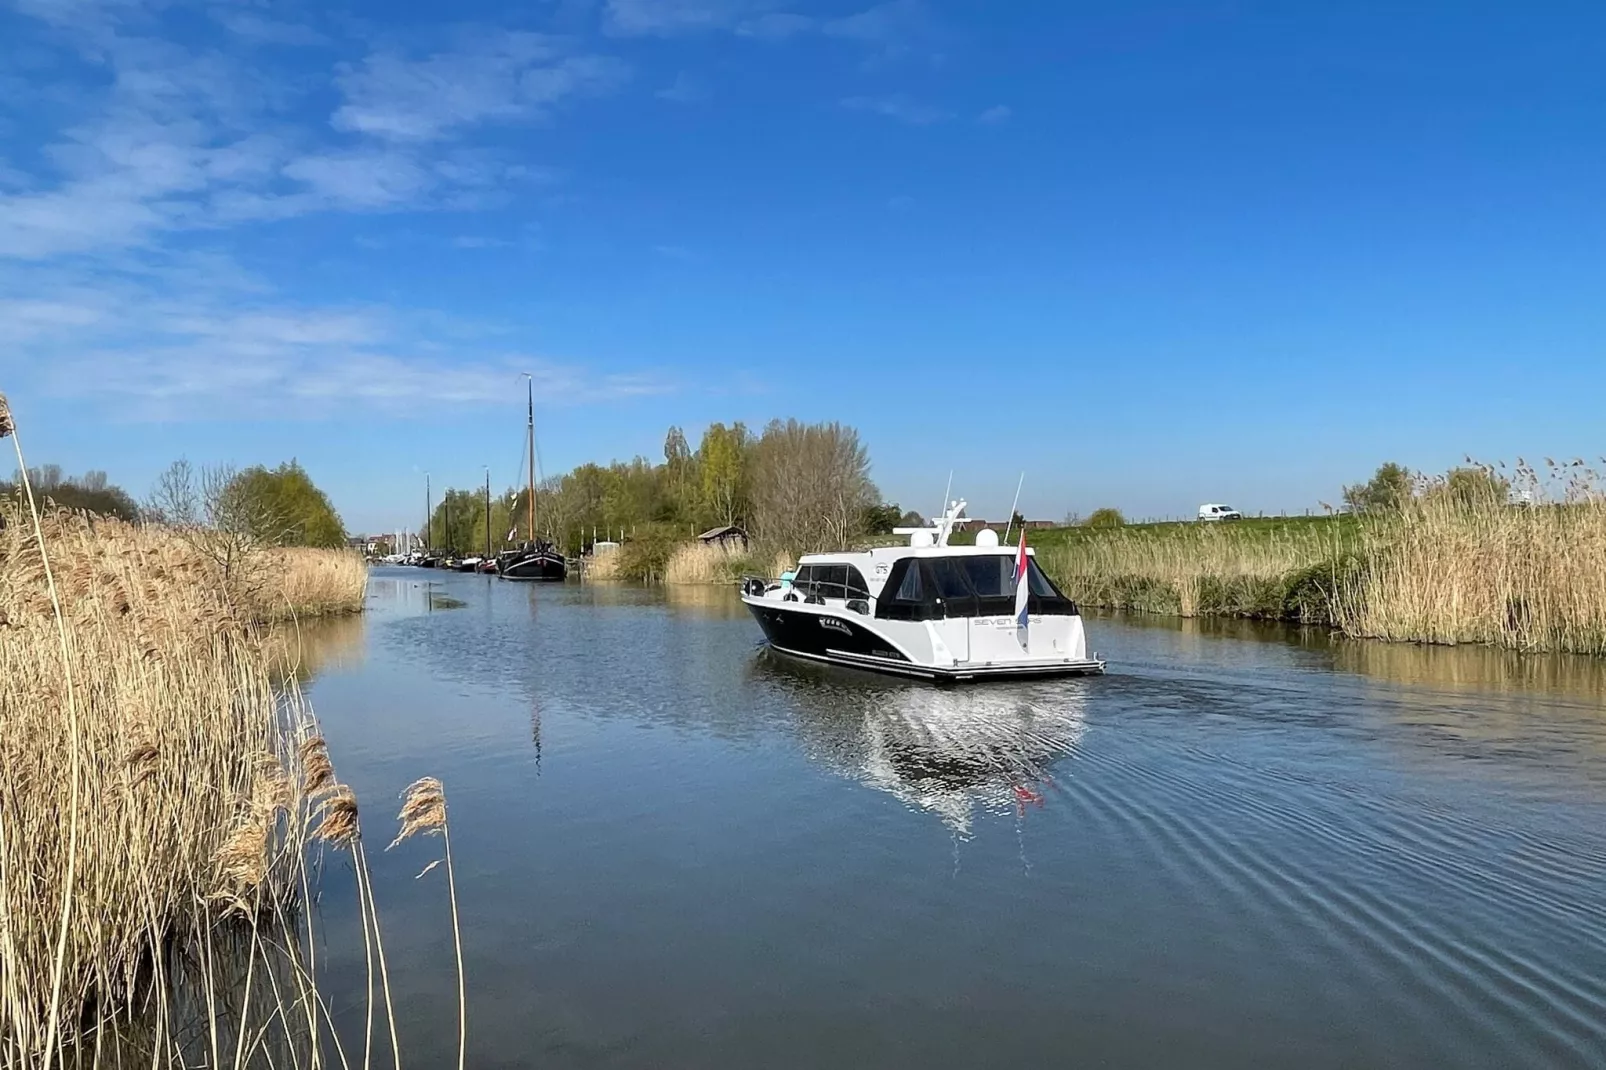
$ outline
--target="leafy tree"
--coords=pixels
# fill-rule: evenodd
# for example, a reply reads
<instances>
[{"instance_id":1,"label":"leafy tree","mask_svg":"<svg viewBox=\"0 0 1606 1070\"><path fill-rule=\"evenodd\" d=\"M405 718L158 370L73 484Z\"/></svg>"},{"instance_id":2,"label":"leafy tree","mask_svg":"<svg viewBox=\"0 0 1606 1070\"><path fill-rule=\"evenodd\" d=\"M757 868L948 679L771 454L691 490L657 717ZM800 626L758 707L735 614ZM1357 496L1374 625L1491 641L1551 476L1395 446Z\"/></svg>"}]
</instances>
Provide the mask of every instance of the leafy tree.
<instances>
[{"instance_id":1,"label":"leafy tree","mask_svg":"<svg viewBox=\"0 0 1606 1070\"><path fill-rule=\"evenodd\" d=\"M282 546L342 547L346 540L345 529L326 494L316 486L299 463L293 460L272 470L257 465L241 471L230 480L224 491L226 497L234 500L239 511L251 517L251 534L264 544Z\"/></svg>"},{"instance_id":2,"label":"leafy tree","mask_svg":"<svg viewBox=\"0 0 1606 1070\"><path fill-rule=\"evenodd\" d=\"M36 493L62 507L132 521L139 518L141 510L133 498L120 487L110 484L104 471L92 470L79 477L64 476L60 466L52 464L29 468L29 480ZM9 496L20 488L20 474L11 482L0 481L0 496Z\"/></svg>"},{"instance_id":3,"label":"leafy tree","mask_svg":"<svg viewBox=\"0 0 1606 1070\"><path fill-rule=\"evenodd\" d=\"M918 511L910 510L903 514L898 525L904 527L922 527L926 526L926 520Z\"/></svg>"},{"instance_id":4,"label":"leafy tree","mask_svg":"<svg viewBox=\"0 0 1606 1070\"><path fill-rule=\"evenodd\" d=\"M1506 504L1510 498L1510 482L1490 469L1482 466L1452 468L1435 488L1435 492L1444 494L1456 505L1470 507Z\"/></svg>"},{"instance_id":5,"label":"leafy tree","mask_svg":"<svg viewBox=\"0 0 1606 1070\"><path fill-rule=\"evenodd\" d=\"M1379 466L1369 483L1346 486L1343 491L1344 500L1352 512L1359 513L1398 511L1412 498L1412 479L1409 471L1397 463L1388 462Z\"/></svg>"},{"instance_id":6,"label":"leafy tree","mask_svg":"<svg viewBox=\"0 0 1606 1070\"><path fill-rule=\"evenodd\" d=\"M1105 507L1094 510L1088 517L1084 523L1087 528L1113 528L1125 526L1126 521L1123 515L1118 509L1111 507Z\"/></svg>"},{"instance_id":7,"label":"leafy tree","mask_svg":"<svg viewBox=\"0 0 1606 1070\"><path fill-rule=\"evenodd\" d=\"M738 523L746 511L747 475L746 468L748 437L745 426L739 422L728 428L721 423L712 424L704 433L696 458L701 477L702 502L706 512L705 518L715 523L729 525Z\"/></svg>"},{"instance_id":8,"label":"leafy tree","mask_svg":"<svg viewBox=\"0 0 1606 1070\"><path fill-rule=\"evenodd\" d=\"M866 508L863 524L864 533L874 535L889 534L897 527L902 525L903 512L896 503L882 503Z\"/></svg>"},{"instance_id":9,"label":"leafy tree","mask_svg":"<svg viewBox=\"0 0 1606 1070\"><path fill-rule=\"evenodd\" d=\"M1012 514L1009 524L1011 528L1019 530L1024 530L1026 522L1024 515L1016 509Z\"/></svg>"},{"instance_id":10,"label":"leafy tree","mask_svg":"<svg viewBox=\"0 0 1606 1070\"><path fill-rule=\"evenodd\" d=\"M701 482L696 460L680 427L672 425L667 432L664 449L664 493L673 519L695 524Z\"/></svg>"}]
</instances>

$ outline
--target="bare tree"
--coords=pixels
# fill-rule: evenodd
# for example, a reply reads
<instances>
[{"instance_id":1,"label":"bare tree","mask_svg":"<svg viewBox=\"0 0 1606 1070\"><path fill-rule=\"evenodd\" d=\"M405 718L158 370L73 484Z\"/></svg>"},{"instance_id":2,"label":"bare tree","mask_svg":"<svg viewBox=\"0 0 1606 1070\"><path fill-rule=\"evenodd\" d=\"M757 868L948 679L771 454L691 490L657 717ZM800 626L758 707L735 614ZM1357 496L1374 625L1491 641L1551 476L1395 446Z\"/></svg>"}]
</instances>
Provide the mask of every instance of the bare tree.
<instances>
[{"instance_id":1,"label":"bare tree","mask_svg":"<svg viewBox=\"0 0 1606 1070\"><path fill-rule=\"evenodd\" d=\"M286 522L271 505L248 493L234 466L206 466L198 470L185 459L179 459L160 475L144 507L150 520L173 529L217 569L219 580L231 598L249 593L259 580L255 573L263 546L273 544L273 534L284 530Z\"/></svg>"},{"instance_id":2,"label":"bare tree","mask_svg":"<svg viewBox=\"0 0 1606 1070\"><path fill-rule=\"evenodd\" d=\"M842 548L862 532L867 510L879 502L879 493L869 478L869 457L855 430L835 422L808 425L792 420L769 424L755 450L753 489L754 529L761 538L800 552Z\"/></svg>"}]
</instances>

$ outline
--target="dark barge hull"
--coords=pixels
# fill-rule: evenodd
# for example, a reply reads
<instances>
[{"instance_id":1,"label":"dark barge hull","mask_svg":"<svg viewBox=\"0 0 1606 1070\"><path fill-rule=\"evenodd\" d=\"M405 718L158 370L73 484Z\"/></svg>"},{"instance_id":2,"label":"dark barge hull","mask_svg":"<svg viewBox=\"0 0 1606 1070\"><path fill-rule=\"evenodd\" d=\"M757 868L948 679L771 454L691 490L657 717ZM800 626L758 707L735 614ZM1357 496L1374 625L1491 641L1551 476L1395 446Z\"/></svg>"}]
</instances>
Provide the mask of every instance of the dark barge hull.
<instances>
[{"instance_id":1,"label":"dark barge hull","mask_svg":"<svg viewBox=\"0 0 1606 1070\"><path fill-rule=\"evenodd\" d=\"M566 578L567 572L566 560L560 555L552 554L539 554L512 561L501 566L500 573L504 579L519 581L563 582Z\"/></svg>"}]
</instances>

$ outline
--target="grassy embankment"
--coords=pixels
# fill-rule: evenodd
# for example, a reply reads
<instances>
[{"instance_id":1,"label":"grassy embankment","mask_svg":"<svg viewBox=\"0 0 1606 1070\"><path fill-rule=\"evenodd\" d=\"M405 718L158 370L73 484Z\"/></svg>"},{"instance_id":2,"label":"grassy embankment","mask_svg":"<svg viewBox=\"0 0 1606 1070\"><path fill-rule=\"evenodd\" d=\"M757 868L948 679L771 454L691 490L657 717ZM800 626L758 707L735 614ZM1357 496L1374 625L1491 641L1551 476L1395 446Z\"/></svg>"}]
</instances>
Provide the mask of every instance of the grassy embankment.
<instances>
[{"instance_id":1,"label":"grassy embankment","mask_svg":"<svg viewBox=\"0 0 1606 1070\"><path fill-rule=\"evenodd\" d=\"M1373 516L1146 525L1111 529L1055 529L1030 535L1043 566L1071 595L1087 605L1187 616L1218 615L1283 619L1330 625L1352 636L1411 642L1487 644L1516 650L1606 654L1606 500L1591 494L1525 508L1493 503L1464 505L1444 495L1425 495L1396 512Z\"/></svg>"},{"instance_id":2,"label":"grassy embankment","mask_svg":"<svg viewBox=\"0 0 1606 1070\"><path fill-rule=\"evenodd\" d=\"M743 552L694 541L689 542L658 532L647 532L615 549L589 559L585 575L590 580L679 584L733 584L746 575L775 575L789 567L795 557L785 553L767 555L757 550Z\"/></svg>"},{"instance_id":3,"label":"grassy embankment","mask_svg":"<svg viewBox=\"0 0 1606 1070\"><path fill-rule=\"evenodd\" d=\"M214 562L173 532L6 503L0 539L0 1066L110 1065L241 1067L368 1064L370 1046L395 1047L382 950L355 798L337 779L314 720L291 680L274 671L259 619L360 605L362 581L345 562L320 555L289 554L247 602L225 587ZM325 848L349 852L353 861L366 947L380 965L378 995L370 972L366 1051L343 1053L334 1045L316 963L311 852ZM432 831L446 816L437 783L410 799L413 831Z\"/></svg>"}]
</instances>

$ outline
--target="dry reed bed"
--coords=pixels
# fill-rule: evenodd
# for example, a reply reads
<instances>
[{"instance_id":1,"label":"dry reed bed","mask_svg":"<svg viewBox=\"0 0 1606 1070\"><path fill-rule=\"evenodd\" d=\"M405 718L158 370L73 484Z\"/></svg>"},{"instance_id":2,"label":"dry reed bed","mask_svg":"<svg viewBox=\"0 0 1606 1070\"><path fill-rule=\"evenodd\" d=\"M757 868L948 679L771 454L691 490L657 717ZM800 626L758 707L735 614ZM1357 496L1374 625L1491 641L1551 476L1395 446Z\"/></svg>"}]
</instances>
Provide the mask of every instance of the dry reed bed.
<instances>
[{"instance_id":1,"label":"dry reed bed","mask_svg":"<svg viewBox=\"0 0 1606 1070\"><path fill-rule=\"evenodd\" d=\"M163 942L209 930L219 909L266 910L285 889L270 886L276 859L300 856L305 801L296 749L311 727L300 703L275 693L254 640L204 578L208 572L180 541L162 532L71 516L46 517L44 527L65 626L58 628L39 546L26 519L13 514L0 540L0 922L0 1049L7 1065L27 1065L76 1038L74 1025L86 1009L132 1007L149 988Z\"/></svg>"},{"instance_id":2,"label":"dry reed bed","mask_svg":"<svg viewBox=\"0 0 1606 1070\"><path fill-rule=\"evenodd\" d=\"M260 621L284 620L358 612L363 606L368 580L367 566L361 556L351 551L298 547L266 550L256 571L256 584L252 595L255 608L253 615Z\"/></svg>"},{"instance_id":3,"label":"dry reed bed","mask_svg":"<svg viewBox=\"0 0 1606 1070\"><path fill-rule=\"evenodd\" d=\"M1116 530L1043 550L1042 563L1071 596L1088 605L1172 614L1268 617L1329 624L1354 637L1441 644L1486 644L1511 650L1606 655L1606 500L1589 486L1525 508L1494 501L1468 503L1429 489L1397 512L1361 517L1346 535L1338 525L1271 534L1234 525L1188 525L1159 530Z\"/></svg>"},{"instance_id":4,"label":"dry reed bed","mask_svg":"<svg viewBox=\"0 0 1606 1070\"><path fill-rule=\"evenodd\" d=\"M1261 616L1284 616L1288 581L1335 555L1333 538L1314 528L1268 535L1216 524L1191 524L1154 531L1117 529L1042 551L1042 563L1074 599L1091 606L1190 616L1215 614Z\"/></svg>"},{"instance_id":5,"label":"dry reed bed","mask_svg":"<svg viewBox=\"0 0 1606 1070\"><path fill-rule=\"evenodd\" d=\"M1579 500L1523 508L1492 504L1467 507L1433 496L1414 503L1396 517L1380 518L1361 527L1361 554L1366 569L1338 607L1336 618L1347 634L1383 639L1443 643L1483 643L1518 650L1606 654L1606 500L1592 494Z\"/></svg>"},{"instance_id":6,"label":"dry reed bed","mask_svg":"<svg viewBox=\"0 0 1606 1070\"><path fill-rule=\"evenodd\" d=\"M663 579L668 584L729 584L737 582L745 575L761 572L774 577L791 566L792 556L778 551L769 562L762 561L758 555L745 550L732 549L720 544L693 541L679 545L668 560Z\"/></svg>"},{"instance_id":7,"label":"dry reed bed","mask_svg":"<svg viewBox=\"0 0 1606 1070\"><path fill-rule=\"evenodd\" d=\"M207 558L177 532L61 513L42 517L42 545L27 511L10 511L0 535L0 1066L134 1065L154 1068L352 1065L335 1041L318 983L312 913L301 908L313 893L309 846L315 840L352 854L370 972L361 1066L372 1063L376 1017L389 1023L388 1063L400 1064L383 950L354 795L338 781L310 712L291 682L273 672L273 650ZM445 795L437 780L416 783L404 803L402 836L445 831ZM298 597L353 586L349 569L326 557ZM375 1004L374 960L385 1010Z\"/></svg>"}]
</instances>

